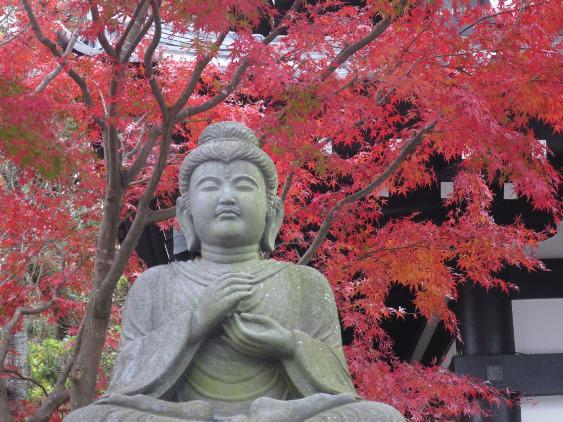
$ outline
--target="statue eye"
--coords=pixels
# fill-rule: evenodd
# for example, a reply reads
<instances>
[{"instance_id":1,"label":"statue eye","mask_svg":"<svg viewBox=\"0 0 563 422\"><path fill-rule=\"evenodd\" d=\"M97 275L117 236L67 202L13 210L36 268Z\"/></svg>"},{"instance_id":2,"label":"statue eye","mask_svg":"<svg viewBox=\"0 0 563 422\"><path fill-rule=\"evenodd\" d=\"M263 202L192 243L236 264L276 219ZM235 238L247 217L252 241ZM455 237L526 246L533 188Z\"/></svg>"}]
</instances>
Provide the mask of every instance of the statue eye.
<instances>
[{"instance_id":1,"label":"statue eye","mask_svg":"<svg viewBox=\"0 0 563 422\"><path fill-rule=\"evenodd\" d=\"M216 191L218 190L217 186L213 185L203 185L205 186L201 187L201 191L207 192Z\"/></svg>"},{"instance_id":2,"label":"statue eye","mask_svg":"<svg viewBox=\"0 0 563 422\"><path fill-rule=\"evenodd\" d=\"M236 189L239 191L247 192L248 191L254 191L255 189L255 187L249 184L241 184L237 185Z\"/></svg>"}]
</instances>

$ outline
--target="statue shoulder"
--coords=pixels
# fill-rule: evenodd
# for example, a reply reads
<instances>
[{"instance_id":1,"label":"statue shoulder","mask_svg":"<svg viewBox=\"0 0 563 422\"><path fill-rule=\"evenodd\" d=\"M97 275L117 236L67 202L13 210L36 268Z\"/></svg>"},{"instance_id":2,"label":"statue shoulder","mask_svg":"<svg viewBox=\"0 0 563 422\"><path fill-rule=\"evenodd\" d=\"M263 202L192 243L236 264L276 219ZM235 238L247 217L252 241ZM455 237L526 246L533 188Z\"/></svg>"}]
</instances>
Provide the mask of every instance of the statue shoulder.
<instances>
[{"instance_id":1,"label":"statue shoulder","mask_svg":"<svg viewBox=\"0 0 563 422\"><path fill-rule=\"evenodd\" d=\"M189 264L182 262L173 262L173 263L152 267L141 273L131 287L128 293L123 313L125 320L129 319L134 320L137 325L140 320L146 319L145 326L157 326L163 318L180 307L187 306L189 296L193 290L190 280L185 274L191 269Z\"/></svg>"},{"instance_id":2,"label":"statue shoulder","mask_svg":"<svg viewBox=\"0 0 563 422\"><path fill-rule=\"evenodd\" d=\"M128 294L128 297L137 297L147 295L154 296L157 291L163 290L168 292L172 290L180 277L180 266L187 264L182 262L173 262L168 264L160 265L149 268L139 275L133 284Z\"/></svg>"},{"instance_id":3,"label":"statue shoulder","mask_svg":"<svg viewBox=\"0 0 563 422\"><path fill-rule=\"evenodd\" d=\"M324 284L329 284L326 278L321 272L314 268L309 266L302 265L296 264L292 264L295 269L301 276L309 281Z\"/></svg>"},{"instance_id":4,"label":"statue shoulder","mask_svg":"<svg viewBox=\"0 0 563 422\"><path fill-rule=\"evenodd\" d=\"M328 338L325 336L330 336L335 335L335 342L329 342L332 344L340 344L340 339L335 333L339 333L338 318L334 294L331 286L325 276L320 272L312 267L294 264L287 269L293 291L294 302L298 308L300 313L300 330L305 332L318 339Z\"/></svg>"},{"instance_id":5,"label":"statue shoulder","mask_svg":"<svg viewBox=\"0 0 563 422\"><path fill-rule=\"evenodd\" d=\"M310 292L328 293L332 294L331 286L325 276L320 272L314 268L308 266L278 261L279 264L287 265L287 271L291 274L293 279L301 286L302 286Z\"/></svg>"},{"instance_id":6,"label":"statue shoulder","mask_svg":"<svg viewBox=\"0 0 563 422\"><path fill-rule=\"evenodd\" d=\"M165 278L169 275L172 270L171 266L174 264L163 264L165 265L160 265L149 268L140 274L139 274L137 278L133 284L132 289L140 289L144 287L150 288L154 283L160 282L158 281Z\"/></svg>"}]
</instances>

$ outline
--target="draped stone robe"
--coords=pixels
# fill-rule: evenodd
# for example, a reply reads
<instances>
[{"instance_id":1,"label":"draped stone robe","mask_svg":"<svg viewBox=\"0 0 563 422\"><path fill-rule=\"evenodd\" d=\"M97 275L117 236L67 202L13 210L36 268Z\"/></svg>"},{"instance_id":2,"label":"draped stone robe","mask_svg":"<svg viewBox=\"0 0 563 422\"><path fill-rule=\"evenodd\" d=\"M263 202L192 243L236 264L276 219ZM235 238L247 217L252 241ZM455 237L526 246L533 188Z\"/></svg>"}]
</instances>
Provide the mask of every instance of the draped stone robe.
<instances>
[{"instance_id":1,"label":"draped stone robe","mask_svg":"<svg viewBox=\"0 0 563 422\"><path fill-rule=\"evenodd\" d=\"M226 336L220 325L201 342L191 342L192 314L207 286L221 275L209 273L200 260L186 262L178 262L149 269L140 276L132 287L123 313L121 345L107 395L93 404L68 415L65 421L208 421L218 420L243 421L313 421L320 417L332 416L334 421L402 421L401 415L391 407L378 403L357 401L343 353L340 332L333 294L325 278L313 268L270 260L256 261L250 272L259 280L252 288L252 295L239 303L236 312L244 312L271 317L294 334L296 342L295 352L291 358L274 361L249 356L241 351L237 343Z\"/></svg>"}]
</instances>

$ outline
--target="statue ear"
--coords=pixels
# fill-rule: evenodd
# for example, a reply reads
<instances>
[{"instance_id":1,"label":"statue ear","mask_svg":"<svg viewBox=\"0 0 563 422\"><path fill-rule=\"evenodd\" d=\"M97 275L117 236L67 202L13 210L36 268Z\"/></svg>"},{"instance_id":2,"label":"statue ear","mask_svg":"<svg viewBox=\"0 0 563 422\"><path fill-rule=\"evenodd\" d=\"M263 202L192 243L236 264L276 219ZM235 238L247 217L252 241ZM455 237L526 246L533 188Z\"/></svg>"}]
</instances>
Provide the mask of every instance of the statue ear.
<instances>
[{"instance_id":1,"label":"statue ear","mask_svg":"<svg viewBox=\"0 0 563 422\"><path fill-rule=\"evenodd\" d=\"M278 234L282 224L284 215L284 208L283 203L279 197L275 197L272 208L272 212L266 218L266 223L265 228L260 244L260 250L263 252L273 252L275 245L275 240Z\"/></svg>"},{"instance_id":2,"label":"statue ear","mask_svg":"<svg viewBox=\"0 0 563 422\"><path fill-rule=\"evenodd\" d=\"M200 241L195 231L193 220L191 213L189 212L185 198L182 196L178 196L176 203L176 217L183 233L186 239L187 247L190 252L197 252L201 249Z\"/></svg>"}]
</instances>

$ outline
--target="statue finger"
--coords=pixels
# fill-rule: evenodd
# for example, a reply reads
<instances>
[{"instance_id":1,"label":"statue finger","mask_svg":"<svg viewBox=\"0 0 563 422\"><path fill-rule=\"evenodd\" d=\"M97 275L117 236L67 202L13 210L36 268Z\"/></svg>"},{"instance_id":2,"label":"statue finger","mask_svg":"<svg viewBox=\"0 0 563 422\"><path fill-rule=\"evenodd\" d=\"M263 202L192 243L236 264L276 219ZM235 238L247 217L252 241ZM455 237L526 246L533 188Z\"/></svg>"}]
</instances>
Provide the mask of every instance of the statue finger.
<instances>
[{"instance_id":1,"label":"statue finger","mask_svg":"<svg viewBox=\"0 0 563 422\"><path fill-rule=\"evenodd\" d=\"M236 328L236 327L230 324L225 324L223 327L225 334L234 342L238 345L245 347L249 347L253 344L242 336L240 334Z\"/></svg>"},{"instance_id":2,"label":"statue finger","mask_svg":"<svg viewBox=\"0 0 563 422\"><path fill-rule=\"evenodd\" d=\"M242 292L246 292L251 293L252 286L245 284L238 284L236 285L231 285L219 290L222 294L222 296L226 298L231 295L237 293Z\"/></svg>"},{"instance_id":3,"label":"statue finger","mask_svg":"<svg viewBox=\"0 0 563 422\"><path fill-rule=\"evenodd\" d=\"M224 304L226 301L227 311L228 312L232 311L238 304L242 300L252 295L252 291L246 291L234 290L221 299Z\"/></svg>"},{"instance_id":4,"label":"statue finger","mask_svg":"<svg viewBox=\"0 0 563 422\"><path fill-rule=\"evenodd\" d=\"M261 315L250 313L243 312L238 315L242 318L241 319L260 324L265 325L271 326L275 326L279 324L276 321L269 317L264 315Z\"/></svg>"},{"instance_id":5,"label":"statue finger","mask_svg":"<svg viewBox=\"0 0 563 422\"><path fill-rule=\"evenodd\" d=\"M248 313L239 313L242 320L255 325L259 325L263 331L267 331L276 330L280 328L281 326L278 322L268 316Z\"/></svg>"},{"instance_id":6,"label":"statue finger","mask_svg":"<svg viewBox=\"0 0 563 422\"><path fill-rule=\"evenodd\" d=\"M219 285L217 286L217 290L221 290L234 286L246 286L250 287L254 285L253 284L250 280L242 279L231 279L223 282Z\"/></svg>"},{"instance_id":7,"label":"statue finger","mask_svg":"<svg viewBox=\"0 0 563 422\"><path fill-rule=\"evenodd\" d=\"M231 278L243 278L252 279L256 277L253 274L241 272L229 272L223 274L216 279L220 282Z\"/></svg>"},{"instance_id":8,"label":"statue finger","mask_svg":"<svg viewBox=\"0 0 563 422\"><path fill-rule=\"evenodd\" d=\"M242 320L239 314L235 313L233 317L236 327L240 332L240 334L248 338L252 339L253 342L257 342L261 344L266 344L266 342L263 334L259 332L250 329Z\"/></svg>"},{"instance_id":9,"label":"statue finger","mask_svg":"<svg viewBox=\"0 0 563 422\"><path fill-rule=\"evenodd\" d=\"M250 340L241 335L238 329L230 323L222 326L227 337L235 344L245 352L249 354L256 350L256 344Z\"/></svg>"}]
</instances>

